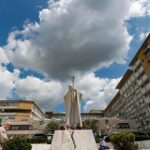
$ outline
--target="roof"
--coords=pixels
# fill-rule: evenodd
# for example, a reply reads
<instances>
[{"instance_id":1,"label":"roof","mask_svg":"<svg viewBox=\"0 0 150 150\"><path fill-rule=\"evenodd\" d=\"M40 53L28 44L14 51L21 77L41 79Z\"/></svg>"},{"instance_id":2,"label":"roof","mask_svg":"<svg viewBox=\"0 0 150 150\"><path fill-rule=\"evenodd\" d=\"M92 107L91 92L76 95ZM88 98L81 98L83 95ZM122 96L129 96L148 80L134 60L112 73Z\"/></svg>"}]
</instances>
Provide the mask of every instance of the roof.
<instances>
[{"instance_id":1,"label":"roof","mask_svg":"<svg viewBox=\"0 0 150 150\"><path fill-rule=\"evenodd\" d=\"M10 125L32 125L32 122L28 121L19 121L13 122L15 121L11 122L12 121L8 122Z\"/></svg>"},{"instance_id":2,"label":"roof","mask_svg":"<svg viewBox=\"0 0 150 150\"><path fill-rule=\"evenodd\" d=\"M1 102L8 103L13 103L11 102L16 103L22 102L29 103L34 103L35 105L35 102L34 101L26 100L0 100L0 104Z\"/></svg>"},{"instance_id":3,"label":"roof","mask_svg":"<svg viewBox=\"0 0 150 150\"><path fill-rule=\"evenodd\" d=\"M94 109L92 111L91 109L89 113L104 113L104 110Z\"/></svg>"},{"instance_id":4,"label":"roof","mask_svg":"<svg viewBox=\"0 0 150 150\"><path fill-rule=\"evenodd\" d=\"M150 40L150 32L140 47L138 51L132 60L129 65L130 66L134 63L142 49L142 48L147 42L149 38Z\"/></svg>"},{"instance_id":5,"label":"roof","mask_svg":"<svg viewBox=\"0 0 150 150\"><path fill-rule=\"evenodd\" d=\"M20 102L27 103L31 103L35 105L43 114L45 114L43 110L33 101L29 100L0 100L0 103L22 103Z\"/></svg>"},{"instance_id":6,"label":"roof","mask_svg":"<svg viewBox=\"0 0 150 150\"><path fill-rule=\"evenodd\" d=\"M122 87L122 86L126 81L132 72L132 70L128 69L124 75L119 83L116 88L119 89ZM140 47L138 51L134 57L129 65L129 66L133 66L132 65L136 60L138 56L141 51L143 46L147 43L148 39L150 39L150 32L149 34L143 43Z\"/></svg>"},{"instance_id":7,"label":"roof","mask_svg":"<svg viewBox=\"0 0 150 150\"><path fill-rule=\"evenodd\" d=\"M132 70L128 69L120 81L116 87L116 89L120 89L124 84L130 76L132 72Z\"/></svg>"},{"instance_id":8,"label":"roof","mask_svg":"<svg viewBox=\"0 0 150 150\"><path fill-rule=\"evenodd\" d=\"M81 115L84 114L103 114L105 112L101 110L98 111L90 112L82 112ZM46 115L53 115L51 116L56 115L65 115L65 112L58 113L56 112L45 112Z\"/></svg>"}]
</instances>

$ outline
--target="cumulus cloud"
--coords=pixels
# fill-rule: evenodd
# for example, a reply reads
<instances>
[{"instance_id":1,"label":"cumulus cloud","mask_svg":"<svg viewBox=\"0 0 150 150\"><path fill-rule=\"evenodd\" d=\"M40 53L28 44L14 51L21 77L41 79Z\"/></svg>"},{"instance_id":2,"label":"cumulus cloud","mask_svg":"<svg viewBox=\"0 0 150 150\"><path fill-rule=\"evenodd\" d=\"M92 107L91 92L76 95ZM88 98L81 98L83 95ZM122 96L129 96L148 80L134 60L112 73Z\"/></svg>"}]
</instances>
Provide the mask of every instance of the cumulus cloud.
<instances>
[{"instance_id":1,"label":"cumulus cloud","mask_svg":"<svg viewBox=\"0 0 150 150\"><path fill-rule=\"evenodd\" d=\"M20 79L16 82L15 86L17 94L21 97L25 97L28 100L33 100L43 108L46 110L49 110L53 108L60 103L64 102L63 101L64 88L60 82L51 81L47 81L41 80L35 77L34 77L31 76L24 79Z\"/></svg>"},{"instance_id":2,"label":"cumulus cloud","mask_svg":"<svg viewBox=\"0 0 150 150\"><path fill-rule=\"evenodd\" d=\"M11 91L15 86L15 82L18 78L19 72L18 70L14 70L14 72L12 73L8 71L5 67L0 66L0 99L4 99L5 100L9 95L11 92Z\"/></svg>"},{"instance_id":3,"label":"cumulus cloud","mask_svg":"<svg viewBox=\"0 0 150 150\"><path fill-rule=\"evenodd\" d=\"M1 80L0 83L1 87L0 94L0 99L4 99L4 100L8 97L10 97L12 93L11 93L14 88L16 93L21 99L22 97L28 100L34 100L42 109L47 110L52 110L59 104L64 102L63 97L65 93L68 89L67 85L71 82L70 81L64 82L57 81L51 80L52 81L42 80L32 76L29 76L23 79L19 79L19 73L21 73L17 70L14 70L14 72L9 72L6 68L1 66L0 71L0 76ZM119 80L120 79L112 79L96 77L94 73L90 73L83 76L79 76L77 77L75 82L75 86L83 95L83 99L81 99L85 101L85 106L83 106L85 111L90 111L88 110L96 108L99 109L104 109L105 107L110 101L116 93L117 91L115 88Z\"/></svg>"},{"instance_id":4,"label":"cumulus cloud","mask_svg":"<svg viewBox=\"0 0 150 150\"><path fill-rule=\"evenodd\" d=\"M12 92L16 91L15 92L17 95L17 99L23 99L21 98L28 100L33 100L41 107L46 110L50 110L60 103L64 102L63 101L63 96L65 92L66 88L64 84L62 83L54 81L48 81L42 80L32 76L29 76L23 79L20 79L19 77L20 71L16 69L15 68L14 72L9 72L5 66L0 65L0 98L1 100L5 100L8 98L14 99L12 96Z\"/></svg>"},{"instance_id":5,"label":"cumulus cloud","mask_svg":"<svg viewBox=\"0 0 150 150\"><path fill-rule=\"evenodd\" d=\"M8 43L5 47L8 56L11 61L16 67L20 67L31 68L35 70L39 71L47 75L51 78L61 80L66 79L74 74L79 73L79 74L88 72L89 70L94 71L104 66L108 66L111 62L124 63L127 53L129 49L129 45L131 38L127 31L124 21L128 12L129 5L129 1L127 0L120 1L116 0L109 1L85 0L67 0L53 1L49 0L49 7L40 11L39 14L40 21L35 23L30 22L24 25L24 30L20 31L15 31L9 34Z\"/></svg>"},{"instance_id":6,"label":"cumulus cloud","mask_svg":"<svg viewBox=\"0 0 150 150\"><path fill-rule=\"evenodd\" d=\"M1 46L0 48L0 64L3 64L1 63L6 64L9 62L9 61L5 52L3 48Z\"/></svg>"},{"instance_id":7,"label":"cumulus cloud","mask_svg":"<svg viewBox=\"0 0 150 150\"><path fill-rule=\"evenodd\" d=\"M129 13L129 17L140 17L148 15L150 15L150 4L149 0L131 0L130 3L131 3L130 6Z\"/></svg>"},{"instance_id":8,"label":"cumulus cloud","mask_svg":"<svg viewBox=\"0 0 150 150\"><path fill-rule=\"evenodd\" d=\"M112 99L114 97L118 90L116 89L115 88L120 79L120 78L113 79L105 78L96 77L93 72L89 74L85 75L82 79L78 80L78 84L77 85L78 89L80 89L83 94L85 102L84 110L89 110L97 108L98 109L104 109Z\"/></svg>"},{"instance_id":9,"label":"cumulus cloud","mask_svg":"<svg viewBox=\"0 0 150 150\"><path fill-rule=\"evenodd\" d=\"M68 88L69 81L64 83L65 82L55 81L46 81L38 79L35 77L28 77L24 79L18 79L15 85L16 92L22 97L24 97L29 100L33 100L43 108L46 110L51 110L56 106L61 103L64 103L63 97ZM104 109L116 93L117 91L115 88L120 78L116 79L112 79L96 77L94 73L90 73L83 76L84 77L78 76L75 81L75 86L83 95L83 99L81 99L85 101L84 111L88 111L95 108L100 109Z\"/></svg>"}]
</instances>

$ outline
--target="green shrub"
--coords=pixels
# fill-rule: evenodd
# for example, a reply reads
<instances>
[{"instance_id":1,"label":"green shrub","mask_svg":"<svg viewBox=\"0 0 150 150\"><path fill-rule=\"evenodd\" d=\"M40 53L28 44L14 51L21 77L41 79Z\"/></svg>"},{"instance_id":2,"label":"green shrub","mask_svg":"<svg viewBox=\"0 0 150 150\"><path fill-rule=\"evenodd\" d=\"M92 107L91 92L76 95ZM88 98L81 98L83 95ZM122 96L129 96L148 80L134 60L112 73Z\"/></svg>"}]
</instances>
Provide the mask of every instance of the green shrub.
<instances>
[{"instance_id":1,"label":"green shrub","mask_svg":"<svg viewBox=\"0 0 150 150\"><path fill-rule=\"evenodd\" d=\"M98 121L93 119L93 120L88 119L86 120L85 120L82 122L84 130L85 129L92 129L93 133L97 133L98 131Z\"/></svg>"},{"instance_id":2,"label":"green shrub","mask_svg":"<svg viewBox=\"0 0 150 150\"><path fill-rule=\"evenodd\" d=\"M120 150L137 150L138 148L138 147L135 143L134 145L135 135L133 133L125 132L121 132L116 134L115 134L110 137L110 139L113 144L115 149Z\"/></svg>"},{"instance_id":3,"label":"green shrub","mask_svg":"<svg viewBox=\"0 0 150 150\"><path fill-rule=\"evenodd\" d=\"M110 142L110 136L106 136L105 140L106 142Z\"/></svg>"},{"instance_id":4,"label":"green shrub","mask_svg":"<svg viewBox=\"0 0 150 150\"><path fill-rule=\"evenodd\" d=\"M95 139L96 143L99 143L101 138L100 137L96 137Z\"/></svg>"},{"instance_id":5,"label":"green shrub","mask_svg":"<svg viewBox=\"0 0 150 150\"><path fill-rule=\"evenodd\" d=\"M31 150L32 148L31 144L27 142L28 141L24 138L16 137L17 138L10 139L4 143L3 148L3 150Z\"/></svg>"},{"instance_id":6,"label":"green shrub","mask_svg":"<svg viewBox=\"0 0 150 150\"><path fill-rule=\"evenodd\" d=\"M58 130L60 125L59 126L59 122L55 121L50 121L47 125L45 129L49 131L50 133L54 133L56 129L57 130Z\"/></svg>"}]
</instances>

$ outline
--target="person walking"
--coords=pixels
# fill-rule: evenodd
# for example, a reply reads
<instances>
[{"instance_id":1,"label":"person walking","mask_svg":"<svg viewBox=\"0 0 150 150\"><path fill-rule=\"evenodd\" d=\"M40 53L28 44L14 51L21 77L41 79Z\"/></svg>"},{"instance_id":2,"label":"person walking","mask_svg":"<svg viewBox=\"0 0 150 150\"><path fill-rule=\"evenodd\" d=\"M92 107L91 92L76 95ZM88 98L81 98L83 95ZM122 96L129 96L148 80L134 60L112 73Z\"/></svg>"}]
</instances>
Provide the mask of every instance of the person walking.
<instances>
[{"instance_id":1,"label":"person walking","mask_svg":"<svg viewBox=\"0 0 150 150\"><path fill-rule=\"evenodd\" d=\"M100 140L100 146L99 150L105 150L106 145L105 140L104 138Z\"/></svg>"}]
</instances>

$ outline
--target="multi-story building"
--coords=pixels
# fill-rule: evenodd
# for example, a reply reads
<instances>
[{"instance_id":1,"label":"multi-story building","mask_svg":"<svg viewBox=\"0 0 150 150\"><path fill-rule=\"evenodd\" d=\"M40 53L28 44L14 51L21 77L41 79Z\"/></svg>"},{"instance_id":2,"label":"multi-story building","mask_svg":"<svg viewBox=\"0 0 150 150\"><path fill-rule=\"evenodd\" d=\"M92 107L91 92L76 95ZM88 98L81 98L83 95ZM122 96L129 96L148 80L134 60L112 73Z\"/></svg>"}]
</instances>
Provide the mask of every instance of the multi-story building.
<instances>
[{"instance_id":1,"label":"multi-story building","mask_svg":"<svg viewBox=\"0 0 150 150\"><path fill-rule=\"evenodd\" d=\"M100 118L104 117L104 112L101 110L90 110L92 111L88 112L81 113L81 116L82 120L91 119L99 120ZM64 120L65 120L65 113L57 113L51 112L47 112L45 113L47 118L51 119Z\"/></svg>"},{"instance_id":2,"label":"multi-story building","mask_svg":"<svg viewBox=\"0 0 150 150\"><path fill-rule=\"evenodd\" d=\"M17 100L0 100L0 118L4 119L2 120L17 121L21 121L38 120L43 120L45 117L45 113L38 107L34 101Z\"/></svg>"},{"instance_id":3,"label":"multi-story building","mask_svg":"<svg viewBox=\"0 0 150 150\"><path fill-rule=\"evenodd\" d=\"M129 68L119 83L116 88L120 90L117 94L106 108L105 111L105 115L109 117L113 117L114 116L122 118L131 119L135 119L139 130L150 130L150 34L149 34L146 39L141 46L135 56L131 62L129 66Z\"/></svg>"}]
</instances>

